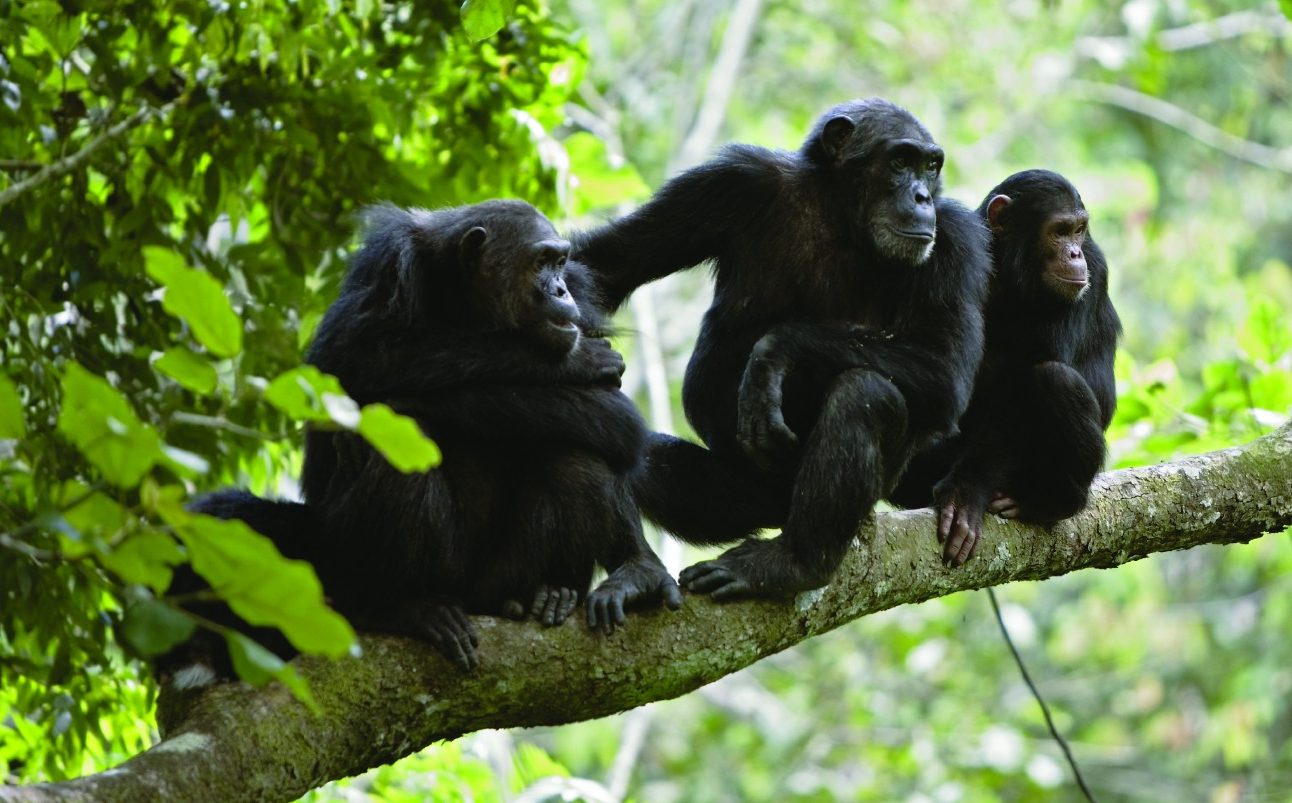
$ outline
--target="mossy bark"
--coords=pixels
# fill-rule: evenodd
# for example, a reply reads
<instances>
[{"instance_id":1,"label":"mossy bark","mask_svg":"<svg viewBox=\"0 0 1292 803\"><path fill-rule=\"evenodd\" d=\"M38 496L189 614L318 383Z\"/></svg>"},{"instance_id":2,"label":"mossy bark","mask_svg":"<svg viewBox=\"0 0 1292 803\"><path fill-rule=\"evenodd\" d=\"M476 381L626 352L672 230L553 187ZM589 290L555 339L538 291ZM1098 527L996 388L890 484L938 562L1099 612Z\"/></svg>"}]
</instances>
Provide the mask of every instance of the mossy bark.
<instances>
[{"instance_id":1,"label":"mossy bark","mask_svg":"<svg viewBox=\"0 0 1292 803\"><path fill-rule=\"evenodd\" d=\"M1165 464L1110 473L1098 478L1088 510L1047 530L994 519L985 526L985 543L976 558L956 570L941 565L930 510L881 514L860 528L857 544L831 586L788 601L719 605L691 596L681 611L635 614L626 629L610 637L594 635L576 621L548 631L531 624L481 618L481 668L465 676L423 644L391 637L364 636L362 658L335 661L300 659L300 667L323 711L313 715L280 687L253 689L241 683L219 685L194 696L163 695L158 708L166 739L112 771L67 782L26 787L0 787L0 801L86 800L95 801L291 799L325 782L398 759L430 743L480 729L559 724L598 717L686 693L812 636L867 614L960 591L1025 579L1041 579L1085 568L1110 568L1152 553L1211 543L1241 543L1292 526L1292 423L1248 445Z\"/></svg>"}]
</instances>

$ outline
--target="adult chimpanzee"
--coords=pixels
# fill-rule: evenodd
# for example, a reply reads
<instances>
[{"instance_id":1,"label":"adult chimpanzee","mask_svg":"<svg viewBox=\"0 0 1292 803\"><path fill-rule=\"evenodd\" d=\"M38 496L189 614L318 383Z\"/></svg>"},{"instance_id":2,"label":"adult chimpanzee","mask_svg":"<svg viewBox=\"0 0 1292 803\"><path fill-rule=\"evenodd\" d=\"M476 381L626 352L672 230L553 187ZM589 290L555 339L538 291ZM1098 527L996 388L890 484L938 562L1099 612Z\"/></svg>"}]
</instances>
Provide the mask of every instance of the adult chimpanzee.
<instances>
[{"instance_id":1,"label":"adult chimpanzee","mask_svg":"<svg viewBox=\"0 0 1292 803\"><path fill-rule=\"evenodd\" d=\"M938 532L947 562L961 565L979 545L984 511L1043 524L1074 515L1086 505L1090 484L1105 459L1104 434L1116 407L1113 364L1121 324L1108 295L1107 261L1088 230L1089 216L1077 191L1063 176L1047 170L1027 170L1009 177L989 193L977 211L992 230L995 268L986 315L986 350L969 408L960 424L961 433L915 459L893 495L894 501L912 507L934 503L939 512Z\"/></svg>"},{"instance_id":2,"label":"adult chimpanzee","mask_svg":"<svg viewBox=\"0 0 1292 803\"><path fill-rule=\"evenodd\" d=\"M569 246L536 209L519 201L495 201L433 212L382 206L370 211L366 242L352 262L337 301L326 312L306 359L337 378L359 403L384 402L413 417L444 453L441 467L424 473L401 474L356 434L315 431L308 433L303 484L306 506L322 530L313 544L293 531L302 507L232 492L198 503L197 510L262 525L271 536L316 564L332 602L360 627L424 637L466 669L476 665L476 633L465 613L533 615L549 626L563 621L585 593L588 625L609 631L624 621L624 606L657 600L679 608L681 593L645 540L629 483L643 460L646 429L633 405L618 389L623 362L603 339L604 323L584 267L567 261ZM596 563L611 572L605 582L588 594Z\"/></svg>"},{"instance_id":3,"label":"adult chimpanzee","mask_svg":"<svg viewBox=\"0 0 1292 803\"><path fill-rule=\"evenodd\" d=\"M647 472L637 486L638 500L649 518L689 542L704 544L736 540L762 527L782 525L780 537L749 541L682 572L683 586L719 599L775 595L818 587L830 581L860 521L893 484L912 449L952 430L968 399L982 344L981 311L989 271L986 228L967 208L939 196L943 151L913 115L885 100L870 99L839 104L821 117L799 152L780 152L744 145L729 146L715 159L674 178L637 212L575 239L575 254L593 269L611 306L618 306L633 289L653 279L712 258L716 277L714 301L704 320L685 378L682 398L689 420L709 448L661 435L652 436ZM783 396L760 405L766 411L783 409L785 424L807 437L785 460L764 466L744 455L737 434L737 392L748 365L770 355L783 337L812 350L818 328L823 339L866 343L854 368L840 372L793 371L783 384ZM754 348L774 328L777 335Z\"/></svg>"}]
</instances>

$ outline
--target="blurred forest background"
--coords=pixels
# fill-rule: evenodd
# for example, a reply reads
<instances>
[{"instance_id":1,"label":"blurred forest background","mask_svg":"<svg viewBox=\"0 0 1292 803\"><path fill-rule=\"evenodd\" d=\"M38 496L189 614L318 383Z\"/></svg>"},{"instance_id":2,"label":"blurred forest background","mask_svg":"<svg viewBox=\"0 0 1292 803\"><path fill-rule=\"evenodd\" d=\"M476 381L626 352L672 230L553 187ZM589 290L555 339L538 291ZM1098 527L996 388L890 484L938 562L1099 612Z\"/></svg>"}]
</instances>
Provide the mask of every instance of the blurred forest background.
<instances>
[{"instance_id":1,"label":"blurred forest background","mask_svg":"<svg viewBox=\"0 0 1292 803\"><path fill-rule=\"evenodd\" d=\"M945 192L973 206L1005 175L1031 166L1060 170L1081 189L1112 270L1112 294L1127 327L1118 365L1120 408L1110 434L1113 466L1139 465L1246 441L1286 419L1292 400L1292 5L1196 0L861 1L857 0L482 0L429 2L233 0L105 2L0 1L0 770L8 782L66 778L109 767L153 742L153 686L140 660L193 627L159 596L178 560L209 561L219 535L178 509L190 493L237 483L261 492L293 494L302 420L363 427L321 378L294 370L321 312L334 296L362 205L379 200L432 207L506 195L530 200L566 229L590 225L640 203L663 180L733 140L796 149L814 118L838 100L880 94L912 110L946 149ZM597 721L551 729L478 733L310 794L313 800L775 800L969 801L1074 799L1072 780L997 632L985 594L975 591L871 616L682 698ZM1001 589L1006 619L1095 792L1105 801L1292 801L1292 543L1284 532L1242 546L1198 549ZM621 316L628 389L657 428L688 432L678 404L681 375L710 287L701 269L641 291ZM252 543L223 556L263 586L319 601L308 579L252 564ZM278 614L320 652L343 652L350 640L311 609ZM290 670L247 648L243 670L291 680ZM665 546L674 569L694 557ZM243 587L245 610L269 605Z\"/></svg>"}]
</instances>

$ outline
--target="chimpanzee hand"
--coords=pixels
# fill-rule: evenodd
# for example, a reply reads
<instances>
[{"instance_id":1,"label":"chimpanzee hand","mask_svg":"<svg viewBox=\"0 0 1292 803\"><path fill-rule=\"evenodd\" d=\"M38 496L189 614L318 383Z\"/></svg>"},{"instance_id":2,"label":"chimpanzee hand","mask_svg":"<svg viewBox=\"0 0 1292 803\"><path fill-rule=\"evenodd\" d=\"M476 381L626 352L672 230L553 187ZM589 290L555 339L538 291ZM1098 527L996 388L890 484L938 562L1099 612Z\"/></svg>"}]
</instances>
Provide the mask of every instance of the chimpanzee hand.
<instances>
[{"instance_id":1,"label":"chimpanzee hand","mask_svg":"<svg viewBox=\"0 0 1292 803\"><path fill-rule=\"evenodd\" d=\"M605 385L618 388L621 384L621 379L626 367L622 356L612 348L608 339L586 337L581 339L579 345L565 360L561 370L567 382L574 384Z\"/></svg>"},{"instance_id":2,"label":"chimpanzee hand","mask_svg":"<svg viewBox=\"0 0 1292 803\"><path fill-rule=\"evenodd\" d=\"M767 469L793 452L798 445L798 438L785 423L782 407L782 389L786 369L781 363L767 359L761 349L756 348L746 366L738 392L737 425L737 441L745 455L761 468Z\"/></svg>"},{"instance_id":3,"label":"chimpanzee hand","mask_svg":"<svg viewBox=\"0 0 1292 803\"><path fill-rule=\"evenodd\" d=\"M944 481L934 488L935 507L938 512L938 523L937 532L939 543L943 544L943 562L949 567L961 566L974 554L981 540L981 529L986 506L978 494L971 491L953 488Z\"/></svg>"},{"instance_id":4,"label":"chimpanzee hand","mask_svg":"<svg viewBox=\"0 0 1292 803\"><path fill-rule=\"evenodd\" d=\"M587 619L590 630L599 630L608 635L626 622L625 608L644 603L659 601L672 610L678 610L683 603L681 592L677 584L657 557L653 554L636 557L625 562L611 573L608 578L589 594L586 604Z\"/></svg>"}]
</instances>

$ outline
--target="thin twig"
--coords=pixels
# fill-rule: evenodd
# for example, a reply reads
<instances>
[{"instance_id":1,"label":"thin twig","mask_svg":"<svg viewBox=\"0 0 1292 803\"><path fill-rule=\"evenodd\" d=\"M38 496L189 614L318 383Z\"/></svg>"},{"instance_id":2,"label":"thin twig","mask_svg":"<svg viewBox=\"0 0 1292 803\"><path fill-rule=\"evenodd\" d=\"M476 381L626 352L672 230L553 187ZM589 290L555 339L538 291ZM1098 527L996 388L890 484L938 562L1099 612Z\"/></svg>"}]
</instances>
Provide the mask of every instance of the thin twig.
<instances>
[{"instance_id":1,"label":"thin twig","mask_svg":"<svg viewBox=\"0 0 1292 803\"><path fill-rule=\"evenodd\" d=\"M1068 83L1069 88L1088 99L1126 109L1145 116L1172 127L1211 147L1235 158L1264 168L1292 174L1292 147L1277 148L1241 138L1225 131L1171 103L1122 86L1075 80Z\"/></svg>"},{"instance_id":2,"label":"thin twig","mask_svg":"<svg viewBox=\"0 0 1292 803\"><path fill-rule=\"evenodd\" d=\"M1022 657L1015 645L1005 624L997 598L993 588L989 587L986 589L1002 635L1013 656L1024 681L1041 708L1047 726L1052 737L1061 749L1085 798L1092 803L1096 803L1096 799L1087 784L1065 739L1060 735L1051 715L1048 705L1030 677Z\"/></svg>"},{"instance_id":3,"label":"thin twig","mask_svg":"<svg viewBox=\"0 0 1292 803\"><path fill-rule=\"evenodd\" d=\"M263 440L281 440L278 436L273 435L243 426L224 418L205 415L183 411L178 411L171 414L171 420L176 423L186 424L224 430L236 434Z\"/></svg>"},{"instance_id":4,"label":"thin twig","mask_svg":"<svg viewBox=\"0 0 1292 803\"><path fill-rule=\"evenodd\" d=\"M0 159L0 170L7 171L34 171L39 170L45 166L45 163L33 160L11 159Z\"/></svg>"},{"instance_id":5,"label":"thin twig","mask_svg":"<svg viewBox=\"0 0 1292 803\"><path fill-rule=\"evenodd\" d=\"M107 128L77 152L44 166L35 174L0 191L0 209L31 190L77 169L90 159L101 147L155 116L159 116L167 112L173 106L174 101L158 108L145 106L126 118Z\"/></svg>"}]
</instances>

